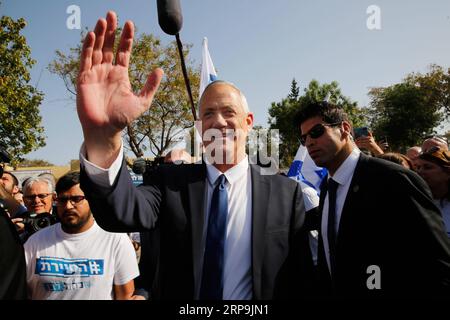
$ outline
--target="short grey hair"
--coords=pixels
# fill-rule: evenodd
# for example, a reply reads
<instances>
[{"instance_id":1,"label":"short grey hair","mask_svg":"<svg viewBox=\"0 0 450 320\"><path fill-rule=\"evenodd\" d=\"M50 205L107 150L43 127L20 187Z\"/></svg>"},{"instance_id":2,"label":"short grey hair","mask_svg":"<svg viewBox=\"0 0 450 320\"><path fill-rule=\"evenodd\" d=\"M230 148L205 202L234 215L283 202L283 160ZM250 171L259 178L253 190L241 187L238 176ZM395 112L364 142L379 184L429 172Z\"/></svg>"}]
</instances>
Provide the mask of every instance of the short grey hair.
<instances>
[{"instance_id":1,"label":"short grey hair","mask_svg":"<svg viewBox=\"0 0 450 320\"><path fill-rule=\"evenodd\" d=\"M247 115L250 111L247 100L244 94L243 93L237 86L230 82L223 80L216 80L214 81L209 83L205 88L199 100L198 107L198 116L200 113L200 107L202 99L206 91L211 87L217 84L223 84L228 85L235 89L239 94L242 104L243 110Z\"/></svg>"},{"instance_id":2,"label":"short grey hair","mask_svg":"<svg viewBox=\"0 0 450 320\"><path fill-rule=\"evenodd\" d=\"M42 177L32 177L27 179L26 178L23 188L23 192L25 195L27 191L34 183L41 182L46 183L48 187L49 193L55 193L54 186L50 180L46 178Z\"/></svg>"}]
</instances>

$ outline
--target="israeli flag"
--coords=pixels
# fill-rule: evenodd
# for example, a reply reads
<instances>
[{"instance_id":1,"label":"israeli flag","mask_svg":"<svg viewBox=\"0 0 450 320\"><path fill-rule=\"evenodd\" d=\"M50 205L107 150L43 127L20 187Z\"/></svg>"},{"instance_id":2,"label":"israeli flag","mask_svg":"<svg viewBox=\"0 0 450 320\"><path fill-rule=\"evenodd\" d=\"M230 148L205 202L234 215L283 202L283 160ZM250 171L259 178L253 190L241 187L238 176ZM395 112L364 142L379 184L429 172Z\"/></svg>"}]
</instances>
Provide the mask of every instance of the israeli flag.
<instances>
[{"instance_id":1,"label":"israeli flag","mask_svg":"<svg viewBox=\"0 0 450 320\"><path fill-rule=\"evenodd\" d=\"M199 96L200 98L204 90L209 83L214 81L217 80L217 74L212 61L208 48L208 40L206 37L203 39L202 52L202 57L201 76L200 83Z\"/></svg>"},{"instance_id":2,"label":"israeli flag","mask_svg":"<svg viewBox=\"0 0 450 320\"><path fill-rule=\"evenodd\" d=\"M298 182L301 186L304 196L306 211L318 205L320 190L320 184L327 174L327 170L324 168L318 167L311 158L306 148L301 144L287 175Z\"/></svg>"}]
</instances>

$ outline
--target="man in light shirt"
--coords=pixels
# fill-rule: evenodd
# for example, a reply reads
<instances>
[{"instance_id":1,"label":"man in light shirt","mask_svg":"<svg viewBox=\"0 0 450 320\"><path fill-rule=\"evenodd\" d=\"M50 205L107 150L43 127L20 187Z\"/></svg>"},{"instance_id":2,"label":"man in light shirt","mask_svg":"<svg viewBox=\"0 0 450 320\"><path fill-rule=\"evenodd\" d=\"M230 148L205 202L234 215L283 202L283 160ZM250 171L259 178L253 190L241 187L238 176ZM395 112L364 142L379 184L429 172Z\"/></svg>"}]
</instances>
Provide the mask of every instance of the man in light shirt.
<instances>
[{"instance_id":1,"label":"man in light shirt","mask_svg":"<svg viewBox=\"0 0 450 320\"><path fill-rule=\"evenodd\" d=\"M37 232L28 239L24 246L27 265L27 285L29 298L35 300L109 300L114 299L121 300L138 299L134 294L134 280L139 274L135 252L130 239L124 234L106 232L97 225L91 213L89 204L79 184L79 172L73 172L67 174L59 179L56 185L57 199L57 212L60 222Z\"/></svg>"},{"instance_id":2,"label":"man in light shirt","mask_svg":"<svg viewBox=\"0 0 450 320\"><path fill-rule=\"evenodd\" d=\"M308 273L312 265L307 238L308 234L304 227L305 213L301 190L296 182L279 175L261 175L261 168L250 164L245 150L246 138L253 125L253 115L249 110L245 97L237 87L230 83L222 81L213 82L205 89L199 103L199 117L202 123L202 134L206 151L205 164L160 165L152 174L147 184L138 188L133 187L124 161L121 131L150 107L163 74L159 68L153 72L139 95L132 93L128 77L128 68L134 31L132 21L125 22L114 65L113 44L117 21L115 12L109 12L106 18L98 21L94 32L88 33L83 46L77 93L77 108L84 135L84 143L81 151L82 187L90 201L93 212L100 226L110 231L127 232L151 230L157 225L160 231L160 249L158 271L153 282L152 296L156 299L197 299L210 300L233 299L271 299L278 295L289 297L291 289L300 293L310 278ZM297 268L291 274L284 265L289 254L293 255Z\"/></svg>"},{"instance_id":3,"label":"man in light shirt","mask_svg":"<svg viewBox=\"0 0 450 320\"><path fill-rule=\"evenodd\" d=\"M328 169L329 175L324 181L322 189L319 209L321 213L318 265L321 291L323 295L365 297L449 295L450 280L450 247L439 210L433 203L430 191L425 182L414 172L392 163L364 155L355 146L351 138L352 126L343 109L329 103L308 103L298 112L298 125L301 132L301 143L306 146L311 157L316 165Z\"/></svg>"}]
</instances>

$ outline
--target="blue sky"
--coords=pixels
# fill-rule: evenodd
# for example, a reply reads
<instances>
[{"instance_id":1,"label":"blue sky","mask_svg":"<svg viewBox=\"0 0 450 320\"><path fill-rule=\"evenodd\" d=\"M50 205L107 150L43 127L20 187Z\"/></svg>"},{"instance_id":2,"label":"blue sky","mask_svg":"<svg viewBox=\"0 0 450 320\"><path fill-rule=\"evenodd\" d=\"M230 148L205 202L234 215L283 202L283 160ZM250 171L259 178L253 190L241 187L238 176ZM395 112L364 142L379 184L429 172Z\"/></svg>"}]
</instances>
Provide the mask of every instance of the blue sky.
<instances>
[{"instance_id":1,"label":"blue sky","mask_svg":"<svg viewBox=\"0 0 450 320\"><path fill-rule=\"evenodd\" d=\"M294 0L181 0L184 22L180 35L183 42L194 44L189 57L199 66L201 59L201 45L203 37L208 37L210 54L220 78L233 82L244 92L255 115L256 124L266 126L268 117L267 111L272 102L278 102L289 93L291 81L295 78L302 89L313 79L323 82L338 81L344 94L364 106L370 103L367 94L370 87L386 86L400 81L407 74L413 71L426 72L428 64L435 63L445 67L450 67L450 1L446 0L318 0L314 1ZM114 10L118 13L121 25L126 20L133 20L140 31L157 35L166 43L175 39L160 30L157 20L156 0L42 0L38 1L20 0L3 0L0 9L0 14L15 18L24 17L29 24L23 32L32 50L32 57L38 61L32 71L32 83L45 93L45 99L41 107L47 146L27 155L30 159L41 158L62 166L77 158L82 135L74 104L61 79L49 73L47 67L58 49L66 51L80 41L80 30L69 30L66 26L68 5L78 5L81 10L81 27L92 29L99 17L104 16L108 10ZM370 5L379 6L381 16L381 30L368 30L366 23L370 15L365 12Z\"/></svg>"}]
</instances>

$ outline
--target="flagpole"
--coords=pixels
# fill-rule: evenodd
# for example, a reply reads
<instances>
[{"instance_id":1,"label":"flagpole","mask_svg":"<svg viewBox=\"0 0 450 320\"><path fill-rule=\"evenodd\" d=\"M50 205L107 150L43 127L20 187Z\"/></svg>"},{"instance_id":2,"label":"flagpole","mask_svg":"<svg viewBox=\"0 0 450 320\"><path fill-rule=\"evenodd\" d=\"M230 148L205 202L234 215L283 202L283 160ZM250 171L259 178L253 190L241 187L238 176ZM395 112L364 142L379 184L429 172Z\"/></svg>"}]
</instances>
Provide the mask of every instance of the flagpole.
<instances>
[{"instance_id":1,"label":"flagpole","mask_svg":"<svg viewBox=\"0 0 450 320\"><path fill-rule=\"evenodd\" d=\"M183 52L183 48L182 43L179 36L178 32L175 36L176 36L176 40L179 53L181 61L182 70L185 82L189 97L191 105L191 109L193 116L195 122L197 118L194 102L190 84L185 63Z\"/></svg>"}]
</instances>

